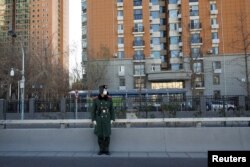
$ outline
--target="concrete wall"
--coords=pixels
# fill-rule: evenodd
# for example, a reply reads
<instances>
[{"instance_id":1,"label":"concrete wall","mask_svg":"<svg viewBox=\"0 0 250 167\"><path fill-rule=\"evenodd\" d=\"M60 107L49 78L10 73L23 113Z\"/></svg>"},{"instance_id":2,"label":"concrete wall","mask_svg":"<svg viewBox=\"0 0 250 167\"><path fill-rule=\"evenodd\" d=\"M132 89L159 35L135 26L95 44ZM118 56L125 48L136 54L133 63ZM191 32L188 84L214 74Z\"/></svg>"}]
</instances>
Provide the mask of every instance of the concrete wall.
<instances>
[{"instance_id":1,"label":"concrete wall","mask_svg":"<svg viewBox=\"0 0 250 167\"><path fill-rule=\"evenodd\" d=\"M114 128L112 132L110 151L127 152L205 152L209 150L250 150L250 127L216 127L206 128L201 128ZM79 129L74 128L70 129L0 129L0 151L57 151L84 151L86 152L98 150L97 141L96 137L93 132L93 129L89 128Z\"/></svg>"}]
</instances>

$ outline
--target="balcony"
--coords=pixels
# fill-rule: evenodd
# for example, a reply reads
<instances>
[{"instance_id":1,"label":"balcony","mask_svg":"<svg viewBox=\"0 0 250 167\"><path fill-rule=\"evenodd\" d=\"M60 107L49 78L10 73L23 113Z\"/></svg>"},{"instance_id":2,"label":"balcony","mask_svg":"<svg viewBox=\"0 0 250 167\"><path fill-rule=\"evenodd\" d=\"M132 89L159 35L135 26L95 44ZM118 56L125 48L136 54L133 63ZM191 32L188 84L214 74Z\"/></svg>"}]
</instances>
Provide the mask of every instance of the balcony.
<instances>
[{"instance_id":1,"label":"balcony","mask_svg":"<svg viewBox=\"0 0 250 167\"><path fill-rule=\"evenodd\" d=\"M150 17L150 24L160 24L160 18L153 18L151 15Z\"/></svg>"},{"instance_id":2,"label":"balcony","mask_svg":"<svg viewBox=\"0 0 250 167\"><path fill-rule=\"evenodd\" d=\"M218 39L212 39L212 43L215 44L219 44L220 40Z\"/></svg>"},{"instance_id":3,"label":"balcony","mask_svg":"<svg viewBox=\"0 0 250 167\"><path fill-rule=\"evenodd\" d=\"M123 2L117 2L117 7L123 7Z\"/></svg>"},{"instance_id":4,"label":"balcony","mask_svg":"<svg viewBox=\"0 0 250 167\"><path fill-rule=\"evenodd\" d=\"M213 10L210 11L210 14L213 15L217 15L218 14L218 10L213 9Z\"/></svg>"},{"instance_id":5,"label":"balcony","mask_svg":"<svg viewBox=\"0 0 250 167\"><path fill-rule=\"evenodd\" d=\"M141 41L134 41L133 44L133 48L144 47L145 47L145 41L143 40Z\"/></svg>"},{"instance_id":6,"label":"balcony","mask_svg":"<svg viewBox=\"0 0 250 167\"><path fill-rule=\"evenodd\" d=\"M219 27L219 25L217 24L212 24L211 27L213 29L218 29Z\"/></svg>"},{"instance_id":7,"label":"balcony","mask_svg":"<svg viewBox=\"0 0 250 167\"><path fill-rule=\"evenodd\" d=\"M118 44L118 48L124 48L124 44Z\"/></svg>"},{"instance_id":8,"label":"balcony","mask_svg":"<svg viewBox=\"0 0 250 167\"><path fill-rule=\"evenodd\" d=\"M153 5L151 6L150 7L150 11L159 11L160 10L160 6L158 5Z\"/></svg>"},{"instance_id":9,"label":"balcony","mask_svg":"<svg viewBox=\"0 0 250 167\"><path fill-rule=\"evenodd\" d=\"M124 32L124 30L120 29L118 30L118 34L123 34Z\"/></svg>"},{"instance_id":10,"label":"balcony","mask_svg":"<svg viewBox=\"0 0 250 167\"><path fill-rule=\"evenodd\" d=\"M183 42L179 42L179 47L182 47L183 46Z\"/></svg>"},{"instance_id":11,"label":"balcony","mask_svg":"<svg viewBox=\"0 0 250 167\"><path fill-rule=\"evenodd\" d=\"M117 16L117 20L120 21L124 19L123 16Z\"/></svg>"},{"instance_id":12,"label":"balcony","mask_svg":"<svg viewBox=\"0 0 250 167\"><path fill-rule=\"evenodd\" d=\"M160 32L158 31L156 32L150 32L152 38L153 37L161 37L160 34Z\"/></svg>"}]
</instances>

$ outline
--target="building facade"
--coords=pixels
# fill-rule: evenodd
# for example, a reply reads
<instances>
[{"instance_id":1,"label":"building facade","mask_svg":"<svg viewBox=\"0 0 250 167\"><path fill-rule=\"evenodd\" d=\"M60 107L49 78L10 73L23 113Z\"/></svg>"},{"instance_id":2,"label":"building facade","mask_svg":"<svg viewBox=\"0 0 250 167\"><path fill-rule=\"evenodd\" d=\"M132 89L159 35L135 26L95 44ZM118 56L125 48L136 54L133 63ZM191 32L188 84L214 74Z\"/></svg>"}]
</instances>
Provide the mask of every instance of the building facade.
<instances>
[{"instance_id":1,"label":"building facade","mask_svg":"<svg viewBox=\"0 0 250 167\"><path fill-rule=\"evenodd\" d=\"M64 69L68 70L68 54L64 53L68 52L68 33L68 11L69 13L68 5L69 7L68 0L7 0L0 0L0 42L5 43L9 41L8 31L13 30L19 39L23 41L23 46L31 52L36 52L38 47L42 49L43 48L50 48L48 52L52 52L55 58L52 60L56 63L60 63L64 68Z\"/></svg>"},{"instance_id":2,"label":"building facade","mask_svg":"<svg viewBox=\"0 0 250 167\"><path fill-rule=\"evenodd\" d=\"M241 0L237 1L231 0L135 0L109 0L105 1L91 0L82 0L83 61L86 64L89 60L102 61L107 58L99 54L102 47L108 48L110 52L108 59L109 63L106 76L103 81L110 85L109 87L116 90L123 89L181 89L188 95L246 95L246 80L248 72L244 57L249 54L250 48L247 44L250 43L249 31L250 20L249 5L247 5L247 0Z\"/></svg>"}]
</instances>

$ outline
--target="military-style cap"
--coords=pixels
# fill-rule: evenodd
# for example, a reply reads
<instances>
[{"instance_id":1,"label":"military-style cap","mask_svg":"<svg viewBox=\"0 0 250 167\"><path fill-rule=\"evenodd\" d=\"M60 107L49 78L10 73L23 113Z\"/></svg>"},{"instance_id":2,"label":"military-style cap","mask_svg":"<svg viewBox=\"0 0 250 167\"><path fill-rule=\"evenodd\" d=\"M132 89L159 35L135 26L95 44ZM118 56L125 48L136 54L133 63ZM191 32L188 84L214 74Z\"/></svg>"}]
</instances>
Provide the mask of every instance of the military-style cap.
<instances>
[{"instance_id":1,"label":"military-style cap","mask_svg":"<svg viewBox=\"0 0 250 167\"><path fill-rule=\"evenodd\" d=\"M99 86L99 93L102 94L104 89L107 89L108 88L107 85L103 85Z\"/></svg>"}]
</instances>

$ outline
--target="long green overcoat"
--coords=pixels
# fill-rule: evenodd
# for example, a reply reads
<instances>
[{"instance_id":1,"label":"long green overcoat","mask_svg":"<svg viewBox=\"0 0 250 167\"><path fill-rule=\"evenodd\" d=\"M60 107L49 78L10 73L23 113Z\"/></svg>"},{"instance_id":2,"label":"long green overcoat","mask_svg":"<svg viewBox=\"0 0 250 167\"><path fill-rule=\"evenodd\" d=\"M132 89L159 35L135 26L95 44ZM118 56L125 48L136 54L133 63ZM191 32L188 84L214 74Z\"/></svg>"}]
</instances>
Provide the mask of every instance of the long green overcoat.
<instances>
[{"instance_id":1,"label":"long green overcoat","mask_svg":"<svg viewBox=\"0 0 250 167\"><path fill-rule=\"evenodd\" d=\"M92 110L92 121L96 121L97 124L96 124L94 132L99 137L109 137L111 134L111 120L115 121L115 115L113 107L112 98L108 96L102 97L99 95L98 97L94 98Z\"/></svg>"}]
</instances>

